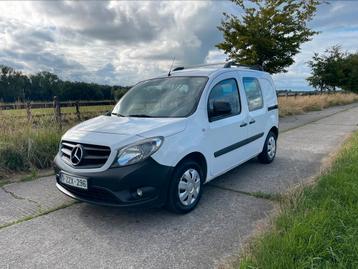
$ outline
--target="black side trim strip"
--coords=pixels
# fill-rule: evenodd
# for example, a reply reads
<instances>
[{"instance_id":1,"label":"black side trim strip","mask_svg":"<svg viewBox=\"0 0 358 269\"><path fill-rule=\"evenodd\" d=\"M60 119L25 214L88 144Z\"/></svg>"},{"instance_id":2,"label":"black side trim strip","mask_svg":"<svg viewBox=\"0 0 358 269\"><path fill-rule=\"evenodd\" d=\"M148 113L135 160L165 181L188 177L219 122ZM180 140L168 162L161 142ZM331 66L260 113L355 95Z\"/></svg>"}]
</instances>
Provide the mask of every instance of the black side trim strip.
<instances>
[{"instance_id":1,"label":"black side trim strip","mask_svg":"<svg viewBox=\"0 0 358 269\"><path fill-rule=\"evenodd\" d=\"M273 110L278 109L278 105L274 105L269 107L268 106L268 111L269 111Z\"/></svg>"},{"instance_id":2,"label":"black side trim strip","mask_svg":"<svg viewBox=\"0 0 358 269\"><path fill-rule=\"evenodd\" d=\"M264 133L260 133L258 134L246 139L231 145L220 150L215 152L214 155L216 157L218 157L236 149L243 146L248 144L260 138L264 135Z\"/></svg>"}]
</instances>

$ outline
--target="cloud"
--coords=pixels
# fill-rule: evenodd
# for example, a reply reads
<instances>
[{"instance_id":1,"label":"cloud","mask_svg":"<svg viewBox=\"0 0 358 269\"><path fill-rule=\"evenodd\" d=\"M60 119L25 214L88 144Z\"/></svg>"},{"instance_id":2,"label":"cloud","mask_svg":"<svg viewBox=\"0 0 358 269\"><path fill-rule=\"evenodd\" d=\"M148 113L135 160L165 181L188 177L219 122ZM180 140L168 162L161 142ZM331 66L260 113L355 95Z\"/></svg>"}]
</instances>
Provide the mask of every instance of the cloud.
<instances>
[{"instance_id":1,"label":"cloud","mask_svg":"<svg viewBox=\"0 0 358 269\"><path fill-rule=\"evenodd\" d=\"M114 4L108 1L72 2L48 1L36 2L35 6L39 12L43 13L51 17L50 21L58 26L69 31L76 32L81 35L91 39L106 41L119 41L127 44L135 42L143 42L153 40L163 29L166 25L170 24L170 18L162 16L157 11L157 4L152 2L147 3L119 2Z\"/></svg>"},{"instance_id":2,"label":"cloud","mask_svg":"<svg viewBox=\"0 0 358 269\"><path fill-rule=\"evenodd\" d=\"M230 2L222 1L150 1L146 2L104 1L35 1L33 2L0 2L0 42L0 64L6 64L28 72L47 70L55 73L65 79L111 84L131 85L139 81L168 71L174 56L178 65L200 64L206 62L222 61L227 57L214 46L222 40L222 35L217 29L224 11L238 15L241 10ZM310 24L313 28L323 32L302 46L302 52L295 57L296 63L290 67L288 73L275 75L274 78L279 88L309 89L305 80L310 71L305 63L316 52L321 52L329 46L340 43L344 49L354 51L357 47L358 21L356 17L358 6L349 1L335 1L328 5L320 6L318 14Z\"/></svg>"},{"instance_id":3,"label":"cloud","mask_svg":"<svg viewBox=\"0 0 358 269\"><path fill-rule=\"evenodd\" d=\"M340 30L343 28L357 28L358 26L357 13L358 15L358 5L352 1L329 1L329 2L321 4L317 10L317 14L314 18L309 24L312 27L316 29L321 31L332 30L337 29L335 30Z\"/></svg>"},{"instance_id":4,"label":"cloud","mask_svg":"<svg viewBox=\"0 0 358 269\"><path fill-rule=\"evenodd\" d=\"M220 41L221 35L216 28L220 21L221 15L228 3L222 2L126 2L92 1L88 2L68 1L63 2L55 1L41 1L22 6L15 5L6 12L12 16L3 15L0 31L8 38L6 44L0 44L0 49L7 49L1 55L0 60L9 62L11 58L14 63L24 63L30 71L48 66L49 70L57 71L62 67L67 69L60 73L69 74L75 71L76 67L87 70L88 74L84 75L82 71L73 75L73 79L86 78L98 82L132 84L137 81L167 71L174 56L177 64L197 64L203 62L214 45ZM32 14L32 18L28 20L26 14ZM104 70L108 72L103 80ZM18 9L17 14L11 11ZM10 56L9 51L15 52ZM49 60L53 54L53 61Z\"/></svg>"}]
</instances>

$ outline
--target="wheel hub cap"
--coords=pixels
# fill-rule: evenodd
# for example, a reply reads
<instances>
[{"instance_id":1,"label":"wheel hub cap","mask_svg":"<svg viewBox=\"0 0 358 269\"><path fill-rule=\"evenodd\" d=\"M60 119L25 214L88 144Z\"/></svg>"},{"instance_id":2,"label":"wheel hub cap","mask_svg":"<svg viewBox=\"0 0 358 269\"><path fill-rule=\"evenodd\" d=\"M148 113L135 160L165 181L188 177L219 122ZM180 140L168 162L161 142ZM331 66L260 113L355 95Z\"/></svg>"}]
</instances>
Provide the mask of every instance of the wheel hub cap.
<instances>
[{"instance_id":1,"label":"wheel hub cap","mask_svg":"<svg viewBox=\"0 0 358 269\"><path fill-rule=\"evenodd\" d=\"M275 138L271 136L268 141L267 150L268 155L271 159L275 156L276 152L276 143Z\"/></svg>"},{"instance_id":2,"label":"wheel hub cap","mask_svg":"<svg viewBox=\"0 0 358 269\"><path fill-rule=\"evenodd\" d=\"M197 170L191 168L187 170L183 173L183 174L179 181L178 188L178 193L180 201L183 205L188 206L189 206L195 202L200 192L200 176Z\"/></svg>"}]
</instances>

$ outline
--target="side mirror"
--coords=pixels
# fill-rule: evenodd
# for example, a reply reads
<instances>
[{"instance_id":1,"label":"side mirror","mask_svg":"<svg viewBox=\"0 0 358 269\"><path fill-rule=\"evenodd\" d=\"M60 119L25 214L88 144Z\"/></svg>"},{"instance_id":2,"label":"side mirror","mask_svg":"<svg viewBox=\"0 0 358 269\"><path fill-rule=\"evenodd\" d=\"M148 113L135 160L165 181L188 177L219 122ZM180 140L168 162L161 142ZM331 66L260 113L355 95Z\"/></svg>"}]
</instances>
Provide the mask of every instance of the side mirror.
<instances>
[{"instance_id":1,"label":"side mirror","mask_svg":"<svg viewBox=\"0 0 358 269\"><path fill-rule=\"evenodd\" d=\"M112 111L111 113L111 111L108 111L103 114L105 116L111 116Z\"/></svg>"},{"instance_id":2,"label":"side mirror","mask_svg":"<svg viewBox=\"0 0 358 269\"><path fill-rule=\"evenodd\" d=\"M213 106L213 110L211 114L212 117L214 117L226 115L230 114L232 110L231 105L229 102L223 101L214 101Z\"/></svg>"}]
</instances>

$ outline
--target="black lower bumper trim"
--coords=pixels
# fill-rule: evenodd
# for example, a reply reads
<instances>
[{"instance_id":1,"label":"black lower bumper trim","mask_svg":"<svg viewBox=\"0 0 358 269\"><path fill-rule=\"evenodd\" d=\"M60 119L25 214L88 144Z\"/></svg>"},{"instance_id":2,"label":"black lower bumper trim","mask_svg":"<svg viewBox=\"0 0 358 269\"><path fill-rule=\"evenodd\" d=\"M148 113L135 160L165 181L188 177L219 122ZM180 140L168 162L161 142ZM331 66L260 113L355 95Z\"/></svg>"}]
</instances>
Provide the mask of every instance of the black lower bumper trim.
<instances>
[{"instance_id":1,"label":"black lower bumper trim","mask_svg":"<svg viewBox=\"0 0 358 269\"><path fill-rule=\"evenodd\" d=\"M59 190L72 198L82 201L94 204L109 206L127 207L128 206L141 206L145 205L152 206L162 206L165 202L173 168L168 166L161 165L151 158L140 163L128 166L122 167L111 168L102 172L86 173L79 171L75 173L69 173L66 169L66 165L57 155L55 161L55 170L57 183L56 185ZM59 181L61 172L71 175L86 178L88 182L88 189L86 190L70 186ZM141 195L137 193L138 188Z\"/></svg>"},{"instance_id":2,"label":"black lower bumper trim","mask_svg":"<svg viewBox=\"0 0 358 269\"><path fill-rule=\"evenodd\" d=\"M122 207L149 206L160 206L161 204L157 202L158 198L156 197L150 199L142 200L135 202L125 204L121 203L122 204L115 202L109 202L105 199L99 198L101 199L96 199L96 198L90 195L77 194L72 190L68 190L65 186L61 185L58 183L56 183L56 187L63 193L70 197L79 201L88 203L96 205L112 207Z\"/></svg>"}]
</instances>

